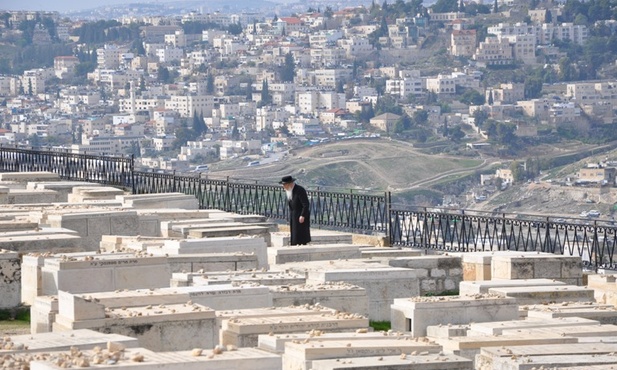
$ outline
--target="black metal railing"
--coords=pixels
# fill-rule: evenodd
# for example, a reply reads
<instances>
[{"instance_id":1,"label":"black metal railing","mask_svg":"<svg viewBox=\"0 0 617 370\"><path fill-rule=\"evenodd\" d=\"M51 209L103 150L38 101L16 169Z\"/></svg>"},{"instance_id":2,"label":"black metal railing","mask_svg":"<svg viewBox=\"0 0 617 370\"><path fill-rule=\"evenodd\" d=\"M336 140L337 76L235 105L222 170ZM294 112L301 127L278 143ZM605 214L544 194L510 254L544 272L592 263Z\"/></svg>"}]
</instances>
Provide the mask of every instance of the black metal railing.
<instances>
[{"instance_id":1,"label":"black metal railing","mask_svg":"<svg viewBox=\"0 0 617 370\"><path fill-rule=\"evenodd\" d=\"M567 219L545 216L514 214L495 214L486 212L420 208L413 210L390 210L390 241L392 245L414 247L453 252L496 251L533 251L551 253L561 255L580 256L587 267L594 268L615 268L614 256L617 228L612 220Z\"/></svg>"},{"instance_id":2,"label":"black metal railing","mask_svg":"<svg viewBox=\"0 0 617 370\"><path fill-rule=\"evenodd\" d=\"M285 194L280 186L266 185L212 179L172 174L162 174L136 171L132 177L133 181L132 188L134 193L139 194L150 193L179 192L195 195L201 209L218 209L241 214L259 214L274 219L287 219L289 211ZM364 194L328 192L317 190L308 190L308 195L311 201L311 224L319 226L361 231L387 232L387 215L389 195L368 195Z\"/></svg>"},{"instance_id":3,"label":"black metal railing","mask_svg":"<svg viewBox=\"0 0 617 370\"><path fill-rule=\"evenodd\" d=\"M590 268L616 268L615 256L617 227L612 220L565 219L546 216L515 214L499 214L469 210L454 210L426 208L391 209L392 202L390 193L379 195L321 191L308 189L308 194L311 201L311 221L313 225L357 232L386 234L394 246L413 247L456 252L513 250L518 251L533 251L580 256ZM111 157L68 153L63 151L26 149L0 146L0 172L48 171L58 174L61 179L92 182L122 187L136 194L174 192L195 195L201 209L218 209L241 214L257 214L280 220L287 219L289 210L284 192L280 186L256 184L172 174L164 174L134 171L134 159L130 157Z\"/></svg>"}]
</instances>

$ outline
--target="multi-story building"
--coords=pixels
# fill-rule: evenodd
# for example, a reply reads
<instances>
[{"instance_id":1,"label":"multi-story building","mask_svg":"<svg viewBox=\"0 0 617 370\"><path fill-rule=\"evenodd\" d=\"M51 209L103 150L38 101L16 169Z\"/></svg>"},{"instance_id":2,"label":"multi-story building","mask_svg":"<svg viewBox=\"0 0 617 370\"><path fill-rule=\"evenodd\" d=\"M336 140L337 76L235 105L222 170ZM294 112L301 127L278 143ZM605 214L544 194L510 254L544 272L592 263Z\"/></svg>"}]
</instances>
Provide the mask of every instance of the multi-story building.
<instances>
[{"instance_id":1,"label":"multi-story building","mask_svg":"<svg viewBox=\"0 0 617 370\"><path fill-rule=\"evenodd\" d=\"M487 37L484 42L480 42L479 46L473 56L473 59L480 63L484 63L487 65L504 65L511 64L513 60L513 49L508 39L499 37L494 36L490 37Z\"/></svg>"},{"instance_id":2,"label":"multi-story building","mask_svg":"<svg viewBox=\"0 0 617 370\"><path fill-rule=\"evenodd\" d=\"M489 98L492 94L492 99L494 103L507 104L513 104L519 101L524 99L524 84L520 83L502 83L499 88L495 88L487 89L485 96L487 103L490 99Z\"/></svg>"},{"instance_id":3,"label":"multi-story building","mask_svg":"<svg viewBox=\"0 0 617 370\"><path fill-rule=\"evenodd\" d=\"M477 39L476 30L454 30L451 34L450 46L451 54L455 56L472 56L476 49Z\"/></svg>"},{"instance_id":4,"label":"multi-story building","mask_svg":"<svg viewBox=\"0 0 617 370\"><path fill-rule=\"evenodd\" d=\"M165 109L168 109L176 111L183 117L193 117L194 114L201 115L205 117L211 117L214 106L214 97L206 95L174 95L165 100Z\"/></svg>"}]
</instances>

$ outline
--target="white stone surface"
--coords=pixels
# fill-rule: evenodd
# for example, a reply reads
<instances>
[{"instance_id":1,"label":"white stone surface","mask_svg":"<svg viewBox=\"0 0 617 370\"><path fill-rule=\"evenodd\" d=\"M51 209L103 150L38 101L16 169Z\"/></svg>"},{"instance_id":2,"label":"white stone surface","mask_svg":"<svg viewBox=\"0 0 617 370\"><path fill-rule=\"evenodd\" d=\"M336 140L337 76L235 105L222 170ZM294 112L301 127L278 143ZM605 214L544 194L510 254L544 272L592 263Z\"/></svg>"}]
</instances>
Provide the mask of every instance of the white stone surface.
<instances>
[{"instance_id":1,"label":"white stone surface","mask_svg":"<svg viewBox=\"0 0 617 370\"><path fill-rule=\"evenodd\" d=\"M125 254L103 254L50 257L45 259L44 264L41 270L42 276L42 295L55 295L60 290L71 293L88 293L104 291L112 291L120 289L142 289L168 287L171 277L171 272L166 256L152 257L145 255L123 253Z\"/></svg>"},{"instance_id":2,"label":"white stone surface","mask_svg":"<svg viewBox=\"0 0 617 370\"><path fill-rule=\"evenodd\" d=\"M419 295L419 282L415 271L410 269L381 266L368 266L368 263L365 269L335 269L323 271L309 271L308 276L307 283L312 284L321 284L329 282L344 282L364 288L369 300L369 316L371 320L378 321L390 321L390 306L395 298L411 297Z\"/></svg>"},{"instance_id":3,"label":"white stone surface","mask_svg":"<svg viewBox=\"0 0 617 370\"><path fill-rule=\"evenodd\" d=\"M326 261L334 259L358 259L362 257L361 248L367 246L339 243L341 244L318 244L314 242L308 245L292 246L286 246L280 247L272 246L267 250L268 258L268 262L272 265L292 262L315 261Z\"/></svg>"},{"instance_id":4,"label":"white stone surface","mask_svg":"<svg viewBox=\"0 0 617 370\"><path fill-rule=\"evenodd\" d=\"M564 286L565 283L551 279L518 279L514 280L500 280L478 281L462 281L459 285L459 295L467 295L484 294L488 293L490 288L507 287L521 287L544 286Z\"/></svg>"},{"instance_id":5,"label":"white stone surface","mask_svg":"<svg viewBox=\"0 0 617 370\"><path fill-rule=\"evenodd\" d=\"M103 235L122 235L133 236L137 235L139 228L139 218L136 212L128 210L120 211L102 211L96 210L89 212L79 212L60 214L52 214L47 217L50 226L55 227L61 227L76 231L82 239L82 244L85 249L91 251L97 251L99 247Z\"/></svg>"},{"instance_id":6,"label":"white stone surface","mask_svg":"<svg viewBox=\"0 0 617 370\"><path fill-rule=\"evenodd\" d=\"M520 287L495 287L489 289L489 293L501 297L508 297L515 298L519 305L546 304L558 302L594 302L593 290L578 286L568 285L561 286L542 286Z\"/></svg>"},{"instance_id":7,"label":"white stone surface","mask_svg":"<svg viewBox=\"0 0 617 370\"><path fill-rule=\"evenodd\" d=\"M256 254L258 262L258 268L268 268L267 253L267 246L266 242L262 237L256 236L236 236L234 237L215 237L203 239L169 240L165 241L161 248L154 247L148 249L148 252L157 255L173 255L192 254L215 253L235 253L239 252L249 254Z\"/></svg>"},{"instance_id":8,"label":"white stone surface","mask_svg":"<svg viewBox=\"0 0 617 370\"><path fill-rule=\"evenodd\" d=\"M0 250L0 309L14 308L20 305L21 301L21 281L20 258L18 253L5 250Z\"/></svg>"},{"instance_id":9,"label":"white stone surface","mask_svg":"<svg viewBox=\"0 0 617 370\"><path fill-rule=\"evenodd\" d=\"M161 352L154 352L144 348L132 348L125 350L122 357L119 361L112 363L105 363L95 365L95 369L131 370L142 369L146 370L155 369L178 370L228 370L232 369L271 370L281 370L281 357L255 348L243 348L224 350L219 353L210 348L196 348L203 351L199 356L195 356L193 351ZM48 359L40 361L32 361L30 370L57 370L61 369ZM93 357L97 354L91 351L83 351L83 356L89 358ZM138 357L143 358L142 362L134 361ZM63 355L54 353L56 357ZM70 353L65 353L66 356L70 357Z\"/></svg>"},{"instance_id":10,"label":"white stone surface","mask_svg":"<svg viewBox=\"0 0 617 370\"><path fill-rule=\"evenodd\" d=\"M287 342L285 345L285 352L283 355L283 370L307 370L312 369L312 363L317 360L332 359L351 359L361 357L373 356L377 357L384 356L401 356L402 353L409 354L413 352L438 354L441 350L441 346L427 341L402 340L394 339L386 339L377 341L369 339L363 340L364 339L319 342L318 337L314 340L310 340L305 343L301 342Z\"/></svg>"},{"instance_id":11,"label":"white stone surface","mask_svg":"<svg viewBox=\"0 0 617 370\"><path fill-rule=\"evenodd\" d=\"M154 193L152 194L124 195L117 195L116 199L122 202L125 207L130 208L149 209L172 208L192 210L196 210L200 207L197 198L193 195L186 195L182 193Z\"/></svg>"},{"instance_id":12,"label":"white stone surface","mask_svg":"<svg viewBox=\"0 0 617 370\"><path fill-rule=\"evenodd\" d=\"M459 296L437 297L420 297L405 299L395 299L391 307L391 321L392 329L398 331L409 331L415 336L425 336L427 327L433 325L466 324L473 322L482 322L514 320L518 318L518 305L514 298L499 298L487 295L480 295L473 297Z\"/></svg>"},{"instance_id":13,"label":"white stone surface","mask_svg":"<svg viewBox=\"0 0 617 370\"><path fill-rule=\"evenodd\" d=\"M311 244L336 244L340 243L345 244L353 244L353 237L351 233L340 232L327 230L315 229L311 229ZM280 247L289 246L290 240L289 232L274 232L272 235L272 246L280 248Z\"/></svg>"}]
</instances>

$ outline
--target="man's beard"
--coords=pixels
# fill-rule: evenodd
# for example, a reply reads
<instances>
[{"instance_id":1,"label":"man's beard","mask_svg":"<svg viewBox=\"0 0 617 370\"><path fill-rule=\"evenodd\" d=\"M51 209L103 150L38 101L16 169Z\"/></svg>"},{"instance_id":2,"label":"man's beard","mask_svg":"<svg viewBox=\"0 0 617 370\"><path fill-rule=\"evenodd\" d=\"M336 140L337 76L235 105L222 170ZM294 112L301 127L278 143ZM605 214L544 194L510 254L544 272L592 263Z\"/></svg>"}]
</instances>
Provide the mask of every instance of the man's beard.
<instances>
[{"instance_id":1,"label":"man's beard","mask_svg":"<svg viewBox=\"0 0 617 370\"><path fill-rule=\"evenodd\" d=\"M288 200L291 201L292 197L292 193L293 189L294 188L287 190L285 190L286 194Z\"/></svg>"}]
</instances>

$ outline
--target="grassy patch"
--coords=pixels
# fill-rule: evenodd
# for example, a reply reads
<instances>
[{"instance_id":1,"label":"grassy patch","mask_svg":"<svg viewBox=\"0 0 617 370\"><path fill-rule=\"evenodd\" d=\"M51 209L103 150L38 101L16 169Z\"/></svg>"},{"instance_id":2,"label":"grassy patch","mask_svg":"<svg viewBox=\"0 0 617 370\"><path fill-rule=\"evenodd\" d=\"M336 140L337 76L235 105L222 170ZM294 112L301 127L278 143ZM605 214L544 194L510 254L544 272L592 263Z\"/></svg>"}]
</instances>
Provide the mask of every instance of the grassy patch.
<instances>
[{"instance_id":1,"label":"grassy patch","mask_svg":"<svg viewBox=\"0 0 617 370\"><path fill-rule=\"evenodd\" d=\"M391 322L387 321L370 321L368 325L376 331L387 331L391 329Z\"/></svg>"}]
</instances>

